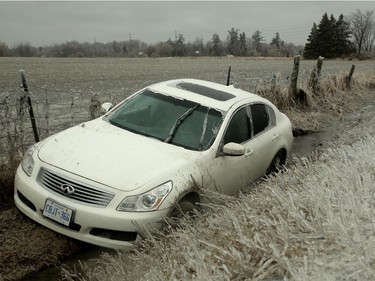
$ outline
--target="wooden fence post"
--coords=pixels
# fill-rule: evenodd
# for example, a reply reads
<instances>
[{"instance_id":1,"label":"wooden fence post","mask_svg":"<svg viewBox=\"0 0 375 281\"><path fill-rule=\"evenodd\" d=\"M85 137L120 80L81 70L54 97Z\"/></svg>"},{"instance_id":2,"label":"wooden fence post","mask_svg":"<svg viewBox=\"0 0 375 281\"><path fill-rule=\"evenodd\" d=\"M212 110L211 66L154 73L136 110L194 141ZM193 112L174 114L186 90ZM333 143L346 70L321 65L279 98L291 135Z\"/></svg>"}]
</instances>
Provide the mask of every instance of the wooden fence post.
<instances>
[{"instance_id":1,"label":"wooden fence post","mask_svg":"<svg viewBox=\"0 0 375 281\"><path fill-rule=\"evenodd\" d=\"M91 97L90 111L90 115L91 119L93 119L97 118L101 116L101 105L100 98L98 93L93 93Z\"/></svg>"},{"instance_id":2,"label":"wooden fence post","mask_svg":"<svg viewBox=\"0 0 375 281\"><path fill-rule=\"evenodd\" d=\"M297 95L297 84L299 69L300 60L300 56L298 55L296 56L294 56L294 60L293 69L291 77L290 91L292 100L293 99L296 99Z\"/></svg>"},{"instance_id":3,"label":"wooden fence post","mask_svg":"<svg viewBox=\"0 0 375 281\"><path fill-rule=\"evenodd\" d=\"M346 86L347 88L351 88L351 82L353 74L355 69L355 65L353 64L351 67L351 69L348 76L346 76L345 81L346 79L345 83L346 81Z\"/></svg>"},{"instance_id":4,"label":"wooden fence post","mask_svg":"<svg viewBox=\"0 0 375 281\"><path fill-rule=\"evenodd\" d=\"M230 84L231 69L231 66L229 66L227 78L227 82L226 85L229 86Z\"/></svg>"},{"instance_id":5,"label":"wooden fence post","mask_svg":"<svg viewBox=\"0 0 375 281\"><path fill-rule=\"evenodd\" d=\"M317 65L316 68L313 69L311 73L309 83L308 83L310 87L315 95L319 88L319 79L320 79L323 62L325 58L320 56L319 57L317 61Z\"/></svg>"},{"instance_id":6,"label":"wooden fence post","mask_svg":"<svg viewBox=\"0 0 375 281\"><path fill-rule=\"evenodd\" d=\"M26 98L28 106L28 109L32 126L33 131L34 135L35 142L39 142L39 137L37 128L35 118L31 101L31 98L28 89L27 81L26 79L25 72L22 70L21 69L21 74L22 86L24 90L25 94L26 95L22 97L22 99Z\"/></svg>"},{"instance_id":7,"label":"wooden fence post","mask_svg":"<svg viewBox=\"0 0 375 281\"><path fill-rule=\"evenodd\" d=\"M317 77L318 79L320 78L323 62L323 60L326 58L319 56L317 63Z\"/></svg>"}]
</instances>

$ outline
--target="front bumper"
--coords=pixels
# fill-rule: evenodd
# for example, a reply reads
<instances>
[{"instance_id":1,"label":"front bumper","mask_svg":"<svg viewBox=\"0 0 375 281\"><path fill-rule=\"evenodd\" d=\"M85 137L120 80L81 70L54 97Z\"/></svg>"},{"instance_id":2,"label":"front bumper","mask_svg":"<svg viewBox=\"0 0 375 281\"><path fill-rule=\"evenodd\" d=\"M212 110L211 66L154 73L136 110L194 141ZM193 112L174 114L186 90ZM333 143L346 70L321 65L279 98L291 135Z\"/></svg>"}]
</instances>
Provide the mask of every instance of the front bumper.
<instances>
[{"instance_id":1,"label":"front bumper","mask_svg":"<svg viewBox=\"0 0 375 281\"><path fill-rule=\"evenodd\" d=\"M163 225L164 219L169 213L168 209L161 210L150 212L124 212L116 211L117 203L110 204L106 207L102 207L92 206L75 201L40 186L33 176L29 177L25 174L21 167L18 167L15 178L15 187L14 198L17 208L26 215L35 221L52 230L72 238L103 247L128 250L134 247L133 243L141 237L140 233L146 228L150 230L160 229ZM43 210L47 199L74 210L74 215L69 227L65 226L43 216ZM121 194L119 200L123 199Z\"/></svg>"}]
</instances>

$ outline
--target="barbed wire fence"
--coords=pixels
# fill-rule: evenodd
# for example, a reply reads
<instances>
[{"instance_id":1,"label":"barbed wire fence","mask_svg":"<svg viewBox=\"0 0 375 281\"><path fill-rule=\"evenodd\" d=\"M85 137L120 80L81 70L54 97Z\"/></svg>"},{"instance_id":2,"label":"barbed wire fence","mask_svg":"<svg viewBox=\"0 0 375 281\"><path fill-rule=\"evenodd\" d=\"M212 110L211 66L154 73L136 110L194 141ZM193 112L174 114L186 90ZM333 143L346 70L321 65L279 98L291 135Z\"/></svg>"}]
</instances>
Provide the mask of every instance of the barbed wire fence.
<instances>
[{"instance_id":1,"label":"barbed wire fence","mask_svg":"<svg viewBox=\"0 0 375 281\"><path fill-rule=\"evenodd\" d=\"M40 140L72 126L97 118L101 115L101 102L108 102L115 104L124 98L114 94L94 91L86 91L79 89L62 90L40 85L28 84L28 94L30 97L35 116L34 117ZM0 190L1 188L1 183L10 178L14 178L14 173L24 154L28 147L35 142L33 127L30 121L29 111L30 107L25 96L25 89L22 87L15 87L15 89L7 92L0 93ZM280 89L284 87L289 87L289 77L283 78L278 75L274 75L266 77L249 77L248 73L232 74L230 82L249 90L271 100L275 104L279 107L283 107L290 102L290 96L280 93ZM307 80L308 76L314 73L314 68L301 75L303 80ZM348 81L350 82L351 76Z\"/></svg>"},{"instance_id":2,"label":"barbed wire fence","mask_svg":"<svg viewBox=\"0 0 375 281\"><path fill-rule=\"evenodd\" d=\"M103 95L98 92L86 92L79 90L63 90L55 89L29 84L28 87L38 133L39 139L43 139L53 134L73 126L96 118L101 115L101 98L113 103L115 98L111 94ZM30 121L29 111L30 107L27 101L23 87L18 87L11 91L0 93L0 181L4 181L14 177L14 172L28 147L35 143L33 127Z\"/></svg>"}]
</instances>

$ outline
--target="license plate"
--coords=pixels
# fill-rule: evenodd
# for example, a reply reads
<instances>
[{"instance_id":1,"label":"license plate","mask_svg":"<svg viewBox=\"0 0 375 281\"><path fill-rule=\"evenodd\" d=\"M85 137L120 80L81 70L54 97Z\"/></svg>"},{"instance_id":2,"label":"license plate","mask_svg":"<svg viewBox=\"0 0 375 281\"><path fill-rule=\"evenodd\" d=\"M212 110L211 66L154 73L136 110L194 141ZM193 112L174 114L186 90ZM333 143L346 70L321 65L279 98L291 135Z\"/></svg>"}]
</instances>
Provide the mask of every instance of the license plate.
<instances>
[{"instance_id":1,"label":"license plate","mask_svg":"<svg viewBox=\"0 0 375 281\"><path fill-rule=\"evenodd\" d=\"M47 199L44 207L43 214L44 216L64 225L69 226L73 214L73 210L59 204L51 200Z\"/></svg>"}]
</instances>

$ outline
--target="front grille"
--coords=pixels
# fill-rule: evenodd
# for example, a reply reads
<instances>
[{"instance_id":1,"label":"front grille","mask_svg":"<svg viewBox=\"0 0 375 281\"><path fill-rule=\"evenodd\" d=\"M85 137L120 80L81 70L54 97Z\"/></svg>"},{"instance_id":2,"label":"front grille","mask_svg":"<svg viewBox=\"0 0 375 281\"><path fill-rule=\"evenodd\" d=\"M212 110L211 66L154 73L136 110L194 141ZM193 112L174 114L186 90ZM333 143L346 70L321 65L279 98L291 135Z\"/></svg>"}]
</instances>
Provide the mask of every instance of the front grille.
<instances>
[{"instance_id":1,"label":"front grille","mask_svg":"<svg viewBox=\"0 0 375 281\"><path fill-rule=\"evenodd\" d=\"M48 170L42 167L39 172L37 180L44 187L64 196L68 197L77 201L96 206L107 206L114 196L114 193L109 192L87 185L57 174Z\"/></svg>"}]
</instances>

